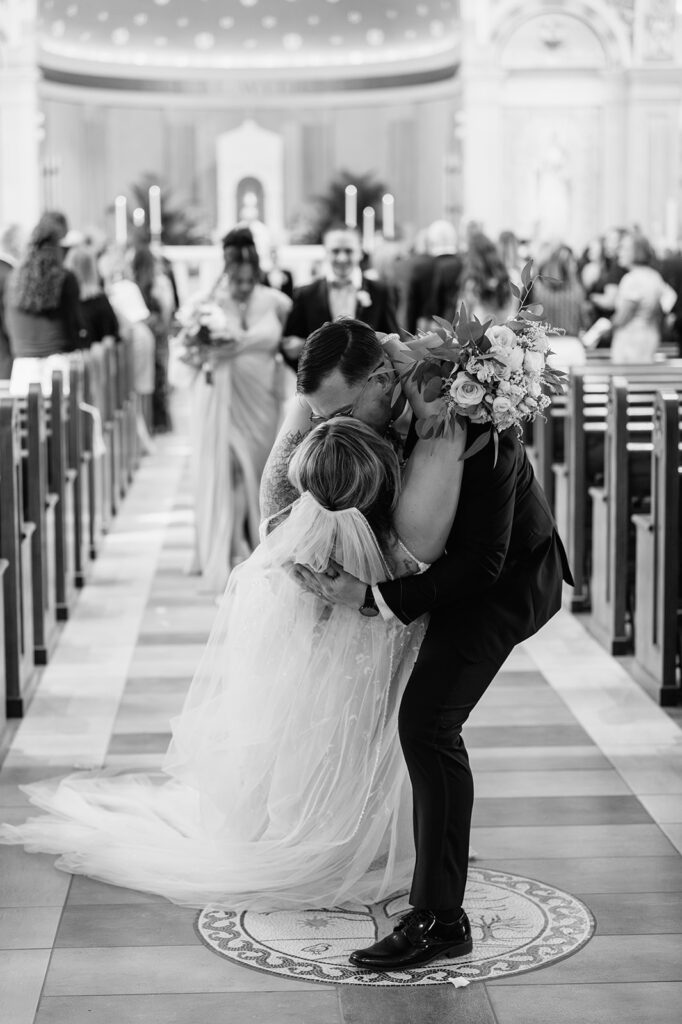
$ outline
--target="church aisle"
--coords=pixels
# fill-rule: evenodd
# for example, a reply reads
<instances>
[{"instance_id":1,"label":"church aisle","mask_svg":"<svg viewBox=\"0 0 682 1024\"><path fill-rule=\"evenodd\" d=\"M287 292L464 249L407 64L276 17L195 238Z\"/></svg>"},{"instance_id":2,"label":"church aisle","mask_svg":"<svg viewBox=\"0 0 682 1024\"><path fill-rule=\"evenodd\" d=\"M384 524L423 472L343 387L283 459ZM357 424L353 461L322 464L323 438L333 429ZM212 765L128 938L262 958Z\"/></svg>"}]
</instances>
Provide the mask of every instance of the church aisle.
<instances>
[{"instance_id":1,"label":"church aisle","mask_svg":"<svg viewBox=\"0 0 682 1024\"><path fill-rule=\"evenodd\" d=\"M0 846L0 998L3 1024L137 1024L161 1021L198 1024L217 1019L264 1024L534 1024L673 1024L678 1018L682 992L682 737L679 729L586 634L577 620L563 612L543 633L516 652L475 713L466 731L477 788L473 843L480 857L476 866L525 875L566 890L584 901L596 918L596 935L573 956L540 970L456 989L448 984L407 989L336 987L249 970L216 955L202 944L194 928L195 912L153 897L56 872L51 857L26 855L21 849ZM168 719L178 711L210 628L215 606L188 571L192 539L188 449L180 436L160 437L155 455L146 458L49 665L25 720L19 726L0 774L0 815L4 821L23 821L27 809L16 784L78 767L150 768L159 764L168 741Z\"/></svg>"}]
</instances>

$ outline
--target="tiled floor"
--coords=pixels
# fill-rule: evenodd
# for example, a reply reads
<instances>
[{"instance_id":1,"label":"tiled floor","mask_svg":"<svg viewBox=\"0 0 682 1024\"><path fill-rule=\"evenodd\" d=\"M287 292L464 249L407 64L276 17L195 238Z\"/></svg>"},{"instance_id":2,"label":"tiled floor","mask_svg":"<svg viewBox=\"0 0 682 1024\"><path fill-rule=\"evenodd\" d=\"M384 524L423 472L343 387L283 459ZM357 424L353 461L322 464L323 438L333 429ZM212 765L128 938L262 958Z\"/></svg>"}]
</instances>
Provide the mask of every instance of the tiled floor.
<instances>
[{"instance_id":1,"label":"tiled floor","mask_svg":"<svg viewBox=\"0 0 682 1024\"><path fill-rule=\"evenodd\" d=\"M0 1018L4 1024L200 1024L220 1020L235 1024L572 1024L672 1024L679 1020L682 988L682 733L613 660L606 656L575 619L564 613L515 654L476 711L467 732L477 791L473 842L483 866L499 867L562 887L584 899L597 919L597 935L573 957L540 971L456 990L449 986L416 989L342 990L272 977L223 961L200 944L193 929L194 913L163 900L57 872L50 858L0 846ZM25 817L25 801L16 783L59 773L67 765L157 766L168 740L168 718L178 711L216 607L187 573L191 540L187 449L181 437L170 437L147 459L103 549L25 720L19 726L0 776L0 819L13 822Z\"/></svg>"}]
</instances>

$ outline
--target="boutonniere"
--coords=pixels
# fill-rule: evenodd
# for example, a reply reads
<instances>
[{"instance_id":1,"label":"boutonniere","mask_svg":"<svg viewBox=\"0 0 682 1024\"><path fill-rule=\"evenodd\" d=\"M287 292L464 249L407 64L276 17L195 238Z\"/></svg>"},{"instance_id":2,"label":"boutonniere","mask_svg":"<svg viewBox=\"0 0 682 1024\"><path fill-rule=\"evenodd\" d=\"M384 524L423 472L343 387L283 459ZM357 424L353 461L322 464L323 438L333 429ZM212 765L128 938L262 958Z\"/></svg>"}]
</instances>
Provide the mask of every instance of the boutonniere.
<instances>
[{"instance_id":1,"label":"boutonniere","mask_svg":"<svg viewBox=\"0 0 682 1024\"><path fill-rule=\"evenodd\" d=\"M364 289L360 289L356 294L356 300L358 305L362 308L369 308L372 304L372 300L369 292Z\"/></svg>"}]
</instances>

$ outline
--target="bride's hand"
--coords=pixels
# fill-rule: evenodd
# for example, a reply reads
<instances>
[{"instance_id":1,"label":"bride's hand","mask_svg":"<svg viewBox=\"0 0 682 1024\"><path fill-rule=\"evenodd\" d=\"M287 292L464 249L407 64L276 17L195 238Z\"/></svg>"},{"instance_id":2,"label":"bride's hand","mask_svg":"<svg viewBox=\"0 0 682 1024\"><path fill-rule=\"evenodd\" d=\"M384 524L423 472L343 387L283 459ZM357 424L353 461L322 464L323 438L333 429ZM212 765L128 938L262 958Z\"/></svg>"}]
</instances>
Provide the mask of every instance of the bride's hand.
<instances>
[{"instance_id":1,"label":"bride's hand","mask_svg":"<svg viewBox=\"0 0 682 1024\"><path fill-rule=\"evenodd\" d=\"M364 602L366 588L366 584L338 567L330 566L326 573L315 573L309 567L299 564L294 564L291 571L294 578L302 587L315 595L321 600L332 605L339 604L359 610Z\"/></svg>"},{"instance_id":2,"label":"bride's hand","mask_svg":"<svg viewBox=\"0 0 682 1024\"><path fill-rule=\"evenodd\" d=\"M415 361L408 348L400 339L397 334L389 334L380 339L382 347L399 375L403 392L417 418L424 419L437 414L442 408L443 399L440 397L432 401L426 401L413 377L406 381L406 376Z\"/></svg>"}]
</instances>

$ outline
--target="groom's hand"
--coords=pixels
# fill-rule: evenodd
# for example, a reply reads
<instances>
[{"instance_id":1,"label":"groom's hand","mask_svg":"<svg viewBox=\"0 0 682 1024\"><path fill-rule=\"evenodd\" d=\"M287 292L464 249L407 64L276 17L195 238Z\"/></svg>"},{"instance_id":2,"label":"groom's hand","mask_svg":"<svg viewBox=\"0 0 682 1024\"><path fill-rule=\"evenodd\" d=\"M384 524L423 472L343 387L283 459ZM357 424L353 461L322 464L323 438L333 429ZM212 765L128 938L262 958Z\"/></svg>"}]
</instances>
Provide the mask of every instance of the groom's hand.
<instances>
[{"instance_id":1,"label":"groom's hand","mask_svg":"<svg viewBox=\"0 0 682 1024\"><path fill-rule=\"evenodd\" d=\"M316 573L306 566L295 563L292 569L293 576L301 586L329 604L341 604L358 610L363 605L366 587L365 583L336 566L332 566L324 573Z\"/></svg>"}]
</instances>

